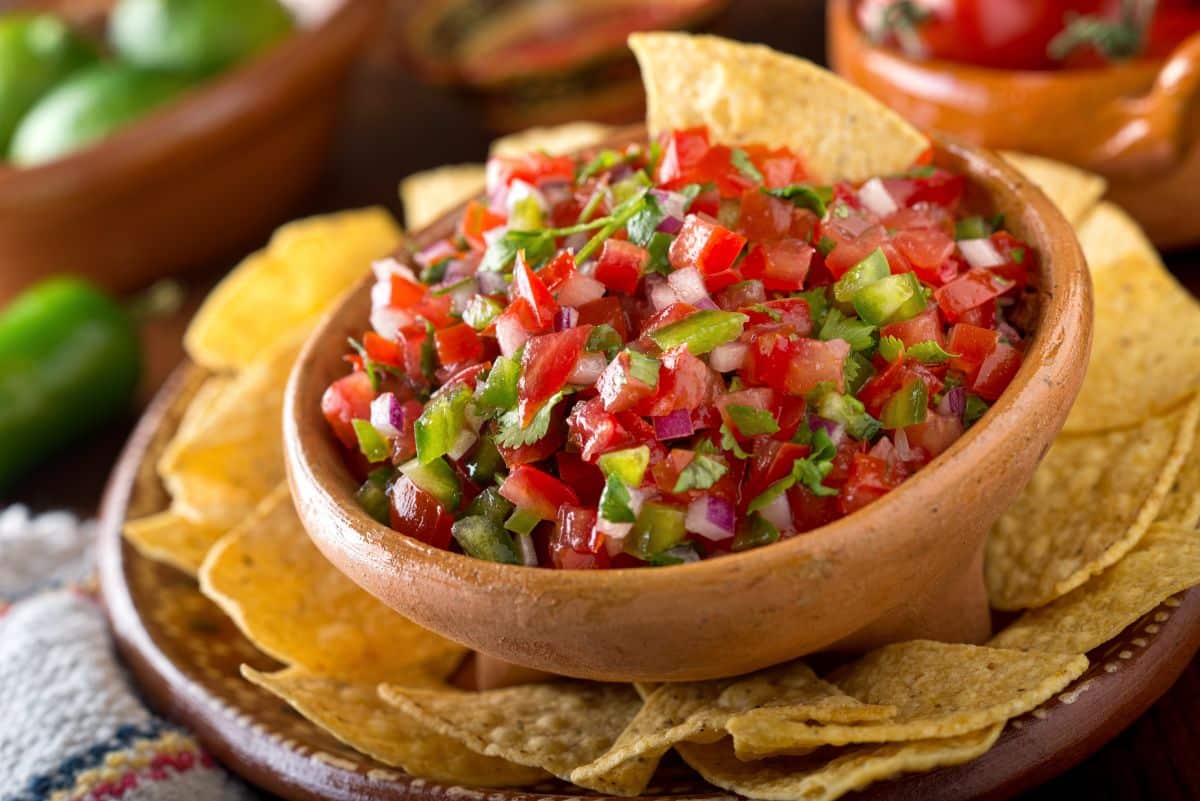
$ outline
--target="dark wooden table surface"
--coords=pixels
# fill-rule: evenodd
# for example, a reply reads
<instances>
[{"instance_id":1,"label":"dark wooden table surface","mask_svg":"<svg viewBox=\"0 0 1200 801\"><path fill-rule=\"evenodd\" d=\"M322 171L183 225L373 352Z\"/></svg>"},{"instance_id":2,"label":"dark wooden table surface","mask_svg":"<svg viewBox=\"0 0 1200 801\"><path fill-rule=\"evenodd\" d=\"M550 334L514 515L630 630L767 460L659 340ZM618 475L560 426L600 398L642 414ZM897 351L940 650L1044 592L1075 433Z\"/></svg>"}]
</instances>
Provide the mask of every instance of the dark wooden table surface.
<instances>
[{"instance_id":1,"label":"dark wooden table surface","mask_svg":"<svg viewBox=\"0 0 1200 801\"><path fill-rule=\"evenodd\" d=\"M396 189L398 179L413 171L446 163L481 160L492 135L484 129L478 109L469 99L418 82L395 58L395 33L385 29L377 46L368 54L352 86L341 131L321 188L302 211L319 211L372 204L383 204L400 213ZM1200 662L1197 658L1175 686L1151 710L1106 747L1073 770L1022 797L1022 801L1048 801L1078 794L1093 801L1198 801L1200 791ZM24 502L36 509L71 508L82 514L94 513L109 469L136 418L136 409L83 447L33 474L0 503ZM821 3L810 0L735 0L717 28L724 35L763 43L819 60L824 56ZM186 279L187 299L179 312L144 326L148 366L138 405L145 403L182 355L180 338L187 320L209 287L218 279L223 268L215 265L212 271ZM1200 295L1200 251L1168 255L1171 270L1194 292Z\"/></svg>"}]
</instances>

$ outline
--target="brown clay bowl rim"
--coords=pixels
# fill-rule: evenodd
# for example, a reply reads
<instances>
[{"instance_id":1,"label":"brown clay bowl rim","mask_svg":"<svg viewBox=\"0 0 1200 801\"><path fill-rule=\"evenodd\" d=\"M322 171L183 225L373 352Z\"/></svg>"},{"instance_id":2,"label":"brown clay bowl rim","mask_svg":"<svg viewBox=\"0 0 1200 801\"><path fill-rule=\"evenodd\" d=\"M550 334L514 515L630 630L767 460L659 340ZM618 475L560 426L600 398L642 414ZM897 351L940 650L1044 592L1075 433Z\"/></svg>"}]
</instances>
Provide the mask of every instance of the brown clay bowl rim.
<instances>
[{"instance_id":1,"label":"brown clay bowl rim","mask_svg":"<svg viewBox=\"0 0 1200 801\"><path fill-rule=\"evenodd\" d=\"M602 587L623 597L656 584L655 591L686 587L693 582L714 581L736 564L745 573L770 570L772 564L815 547L818 541L839 539L850 544L855 533L876 523L883 531L896 508L913 498L936 497L937 485L953 486L954 471L987 461L987 455L1013 447L1009 433L1029 425L1055 398L1056 385L1073 370L1072 354L1087 353L1091 335L1092 305L1090 278L1072 227L1048 198L1016 170L991 153L937 134L930 136L936 151L964 161L963 173L972 179L989 172L1025 202L1024 235L1039 248L1039 312L1035 332L1017 376L984 418L944 452L894 490L859 511L812 531L760 548L686 564L652 568L625 568L602 570L564 570L497 563L435 548L375 521L362 510L354 498L354 486L319 412L319 397L326 387L316 384L314 353L330 332L342 308L356 299L374 279L369 273L330 310L303 347L285 392L283 419L287 468L293 490L316 488L323 515L340 515L366 540L389 551L389 565L398 572L417 569L444 583L447 577L470 575L473 582L500 588L508 584L557 598ZM897 537L936 547L940 541L930 529L895 533ZM318 478L311 467L322 461L340 466L340 474ZM464 204L448 212L414 236L414 240L460 213ZM314 421L313 431L300 431L304 418ZM1072 400L1082 378L1081 371L1068 396ZM627 141L616 133L612 142ZM323 450L323 461L313 449Z\"/></svg>"},{"instance_id":2,"label":"brown clay bowl rim","mask_svg":"<svg viewBox=\"0 0 1200 801\"><path fill-rule=\"evenodd\" d=\"M1118 63L1056 70L1014 69L987 67L937 58L915 59L898 50L873 43L861 28L853 12L853 0L829 0L827 16L827 38L832 38L834 25L855 31L857 45L864 51L869 51L878 57L891 59L894 63L942 74L953 74L960 79L970 81L985 79L993 80L999 75L1011 76L1013 80L1030 83L1078 83L1091 82L1118 71L1125 72L1141 71L1152 77L1170 57L1141 57Z\"/></svg>"},{"instance_id":3,"label":"brown clay bowl rim","mask_svg":"<svg viewBox=\"0 0 1200 801\"><path fill-rule=\"evenodd\" d=\"M244 63L185 92L179 98L105 138L78 151L38 166L20 167L0 163L0 205L11 205L13 214L38 201L50 201L107 183L113 190L125 184L134 174L153 175L160 164L196 160L199 151L213 150L269 123L281 109L294 105L297 95L366 37L381 0L331 0L327 12L313 23L300 25L289 36Z\"/></svg>"}]
</instances>

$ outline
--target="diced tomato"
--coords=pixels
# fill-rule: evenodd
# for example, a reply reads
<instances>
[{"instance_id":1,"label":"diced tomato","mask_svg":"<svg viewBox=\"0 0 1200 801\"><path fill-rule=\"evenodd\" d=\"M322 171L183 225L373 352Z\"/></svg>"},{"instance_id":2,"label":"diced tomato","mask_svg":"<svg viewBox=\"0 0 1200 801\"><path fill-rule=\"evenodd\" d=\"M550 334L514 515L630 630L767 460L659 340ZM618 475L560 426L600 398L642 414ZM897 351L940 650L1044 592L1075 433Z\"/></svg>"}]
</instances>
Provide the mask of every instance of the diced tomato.
<instances>
[{"instance_id":1,"label":"diced tomato","mask_svg":"<svg viewBox=\"0 0 1200 801\"><path fill-rule=\"evenodd\" d=\"M839 517L838 500L837 496L817 496L801 484L788 489L787 496L794 526L797 532L804 532L818 528L831 522Z\"/></svg>"},{"instance_id":2,"label":"diced tomato","mask_svg":"<svg viewBox=\"0 0 1200 801\"><path fill-rule=\"evenodd\" d=\"M628 241L612 238L605 242L593 276L611 290L630 294L634 293L649 260L649 253L644 249Z\"/></svg>"},{"instance_id":3,"label":"diced tomato","mask_svg":"<svg viewBox=\"0 0 1200 801\"><path fill-rule=\"evenodd\" d=\"M568 442L581 450L582 459L593 463L601 454L624 447L628 444L635 444L633 438L614 414L605 410L603 402L600 398L595 398L576 404L568 418L569 435Z\"/></svg>"},{"instance_id":4,"label":"diced tomato","mask_svg":"<svg viewBox=\"0 0 1200 801\"><path fill-rule=\"evenodd\" d=\"M479 360L483 354L483 344L477 332L470 326L464 323L460 323L435 332L435 344L439 362L444 365L455 365Z\"/></svg>"},{"instance_id":5,"label":"diced tomato","mask_svg":"<svg viewBox=\"0 0 1200 801\"><path fill-rule=\"evenodd\" d=\"M951 329L948 347L948 351L956 355L948 361L949 368L963 372L969 381L974 380L982 363L995 348L999 342L999 334L992 330L960 322Z\"/></svg>"},{"instance_id":6,"label":"diced tomato","mask_svg":"<svg viewBox=\"0 0 1200 801\"><path fill-rule=\"evenodd\" d=\"M486 167L486 182L489 190L508 186L515 180L520 180L535 186L540 183L550 180L573 180L575 173L575 161L569 156L552 156L540 151L533 151L519 156L494 156L488 160Z\"/></svg>"},{"instance_id":7,"label":"diced tomato","mask_svg":"<svg viewBox=\"0 0 1200 801\"><path fill-rule=\"evenodd\" d=\"M938 286L957 277L957 263L951 261L955 248L954 240L936 227L901 231L892 238L893 245L912 267L914 271L922 281Z\"/></svg>"},{"instance_id":8,"label":"diced tomato","mask_svg":"<svg viewBox=\"0 0 1200 801\"><path fill-rule=\"evenodd\" d=\"M714 188L709 187L700 192L692 202L689 208L689 212L700 215L706 215L711 218L716 218L720 210L722 199L720 193Z\"/></svg>"},{"instance_id":9,"label":"diced tomato","mask_svg":"<svg viewBox=\"0 0 1200 801\"><path fill-rule=\"evenodd\" d=\"M1030 271L1037 268L1037 254L1032 248L1006 231L996 231L990 238L993 245L1005 262L990 269L991 271L1016 284L1016 289L1023 289L1027 284Z\"/></svg>"},{"instance_id":10,"label":"diced tomato","mask_svg":"<svg viewBox=\"0 0 1200 801\"><path fill-rule=\"evenodd\" d=\"M658 385L651 386L633 375L631 371L632 358L629 352L622 351L609 363L597 381L596 388L603 403L605 410L610 412L627 411L635 408L641 402L654 396Z\"/></svg>"},{"instance_id":11,"label":"diced tomato","mask_svg":"<svg viewBox=\"0 0 1200 801\"><path fill-rule=\"evenodd\" d=\"M529 266L519 255L513 270L513 296L524 300L529 314L526 327L532 331L547 329L553 325L554 317L559 307L554 297L538 275Z\"/></svg>"},{"instance_id":12,"label":"diced tomato","mask_svg":"<svg viewBox=\"0 0 1200 801\"><path fill-rule=\"evenodd\" d=\"M573 255L567 250L563 250L548 263L537 271L536 275L543 283L548 290L555 291L569 278L577 271Z\"/></svg>"},{"instance_id":13,"label":"diced tomato","mask_svg":"<svg viewBox=\"0 0 1200 801\"><path fill-rule=\"evenodd\" d=\"M745 280L729 287L724 290L714 298L719 307L725 310L743 309L751 305L765 302L766 298L765 290L761 281Z\"/></svg>"},{"instance_id":14,"label":"diced tomato","mask_svg":"<svg viewBox=\"0 0 1200 801\"><path fill-rule=\"evenodd\" d=\"M393 272L390 276L390 306L397 308L408 308L423 298L426 293L427 289L424 285L411 281L403 276Z\"/></svg>"},{"instance_id":15,"label":"diced tomato","mask_svg":"<svg viewBox=\"0 0 1200 801\"><path fill-rule=\"evenodd\" d=\"M505 464L510 470L519 465L536 463L552 457L563 449L566 438L564 424L566 414L560 406L553 409L551 423L546 435L532 444L508 447L497 442L496 446Z\"/></svg>"},{"instance_id":16,"label":"diced tomato","mask_svg":"<svg viewBox=\"0 0 1200 801\"><path fill-rule=\"evenodd\" d=\"M407 477L402 475L394 481L389 490L389 523L392 528L436 548L446 549L450 546L453 518L432 495L419 488Z\"/></svg>"},{"instance_id":17,"label":"diced tomato","mask_svg":"<svg viewBox=\"0 0 1200 801\"><path fill-rule=\"evenodd\" d=\"M532 512L544 520L555 520L559 507L565 504L578 506L580 502L574 490L553 476L524 463L514 468L505 479L499 489L501 495L519 508Z\"/></svg>"},{"instance_id":18,"label":"diced tomato","mask_svg":"<svg viewBox=\"0 0 1200 801\"><path fill-rule=\"evenodd\" d=\"M656 461L651 465L650 473L656 487L663 493L672 494L682 472L695 458L695 451L687 449L673 448L666 453L665 458Z\"/></svg>"},{"instance_id":19,"label":"diced tomato","mask_svg":"<svg viewBox=\"0 0 1200 801\"><path fill-rule=\"evenodd\" d=\"M597 513L596 509L564 504L558 511L554 532L550 541L550 556L553 567L560 569L605 569L611 567L611 561L604 543L603 536L596 531Z\"/></svg>"},{"instance_id":20,"label":"diced tomato","mask_svg":"<svg viewBox=\"0 0 1200 801\"><path fill-rule=\"evenodd\" d=\"M709 150L709 140L707 128L702 127L668 132L661 137L662 154L657 169L656 182L668 189L678 189L690 183L697 183L693 179L695 169Z\"/></svg>"},{"instance_id":21,"label":"diced tomato","mask_svg":"<svg viewBox=\"0 0 1200 801\"><path fill-rule=\"evenodd\" d=\"M988 401L996 400L1008 385L1019 369L1022 361L1021 353L1015 348L1005 343L998 343L982 362L976 375L970 386L971 391Z\"/></svg>"},{"instance_id":22,"label":"diced tomato","mask_svg":"<svg viewBox=\"0 0 1200 801\"><path fill-rule=\"evenodd\" d=\"M795 239L785 239L780 241L755 245L750 249L741 265L741 272L745 278L761 279L766 290L798 291L802 288L815 250L810 245Z\"/></svg>"},{"instance_id":23,"label":"diced tomato","mask_svg":"<svg viewBox=\"0 0 1200 801\"><path fill-rule=\"evenodd\" d=\"M968 310L961 315L960 322L983 328L994 329L996 324L996 303L986 303L977 307Z\"/></svg>"},{"instance_id":24,"label":"diced tomato","mask_svg":"<svg viewBox=\"0 0 1200 801\"><path fill-rule=\"evenodd\" d=\"M812 331L812 322L810 310L807 301L803 298L782 298L739 309L749 317L748 325L765 324L777 322L787 326L792 333L807 337Z\"/></svg>"},{"instance_id":25,"label":"diced tomato","mask_svg":"<svg viewBox=\"0 0 1200 801\"><path fill-rule=\"evenodd\" d=\"M838 499L839 510L846 516L878 499L897 486L903 479L903 475L881 458L868 454L860 453L854 455L846 482L839 494Z\"/></svg>"},{"instance_id":26,"label":"diced tomato","mask_svg":"<svg viewBox=\"0 0 1200 801\"><path fill-rule=\"evenodd\" d=\"M592 330L592 326L579 326L559 332L534 336L526 343L522 361L521 375L518 382L519 412L523 427L527 426L544 403L562 389L582 354L584 346Z\"/></svg>"},{"instance_id":27,"label":"diced tomato","mask_svg":"<svg viewBox=\"0 0 1200 801\"><path fill-rule=\"evenodd\" d=\"M367 373L355 372L336 380L326 389L322 397L321 406L323 414L339 440L348 448L355 448L357 444L357 436L354 431L352 421L356 419L370 420L370 405L376 396Z\"/></svg>"},{"instance_id":28,"label":"diced tomato","mask_svg":"<svg viewBox=\"0 0 1200 801\"><path fill-rule=\"evenodd\" d=\"M943 452L963 434L963 425L959 415L941 415L931 411L924 422L903 428L910 447L922 449L930 460Z\"/></svg>"},{"instance_id":29,"label":"diced tomato","mask_svg":"<svg viewBox=\"0 0 1200 801\"><path fill-rule=\"evenodd\" d=\"M715 273L703 275L706 290L711 294L719 292L741 281L743 277L736 269L728 269Z\"/></svg>"},{"instance_id":30,"label":"diced tomato","mask_svg":"<svg viewBox=\"0 0 1200 801\"><path fill-rule=\"evenodd\" d=\"M749 384L770 386L780 391L801 395L806 394L822 382L830 381L842 392L844 388L844 362L850 351L849 345L841 340L822 341L792 337L779 332L766 332L753 339L747 359L747 364L742 372L744 380Z\"/></svg>"},{"instance_id":31,"label":"diced tomato","mask_svg":"<svg viewBox=\"0 0 1200 801\"><path fill-rule=\"evenodd\" d=\"M955 232L955 218L953 212L941 207L927 203L920 203L913 207L903 207L884 218L882 222L888 230L896 232L925 229L936 229L952 238Z\"/></svg>"},{"instance_id":32,"label":"diced tomato","mask_svg":"<svg viewBox=\"0 0 1200 801\"><path fill-rule=\"evenodd\" d=\"M579 453L560 451L554 456L559 478L574 490L584 504L590 506L597 505L605 483L604 475L596 465L583 460Z\"/></svg>"},{"instance_id":33,"label":"diced tomato","mask_svg":"<svg viewBox=\"0 0 1200 801\"><path fill-rule=\"evenodd\" d=\"M887 365L883 371L872 377L857 394L859 399L871 415L879 417L883 407L894 394L914 379L918 379L925 383L928 398L933 397L943 386L942 380L926 365L907 359L903 359Z\"/></svg>"},{"instance_id":34,"label":"diced tomato","mask_svg":"<svg viewBox=\"0 0 1200 801\"><path fill-rule=\"evenodd\" d=\"M769 387L756 387L734 392L727 392L716 398L715 403L720 413L723 423L743 439L748 437L739 430L733 418L728 411L728 407L734 405L745 406L753 409L770 412L773 416L777 413L778 402L776 392Z\"/></svg>"},{"instance_id":35,"label":"diced tomato","mask_svg":"<svg viewBox=\"0 0 1200 801\"><path fill-rule=\"evenodd\" d=\"M607 324L614 328L624 341L628 338L629 329L626 317L622 307L621 300L617 297L608 296L601 298L578 307L579 316L578 325L596 325Z\"/></svg>"},{"instance_id":36,"label":"diced tomato","mask_svg":"<svg viewBox=\"0 0 1200 801\"><path fill-rule=\"evenodd\" d=\"M686 318L697 311L696 307L683 303L673 303L653 315L644 323L642 331L643 336L657 329Z\"/></svg>"},{"instance_id":37,"label":"diced tomato","mask_svg":"<svg viewBox=\"0 0 1200 801\"><path fill-rule=\"evenodd\" d=\"M886 243L887 237L885 229L879 225L870 225L858 231L862 218L856 218L853 214L845 219L835 218L822 224L820 231L821 238L833 244L833 248L825 257L825 264L834 278L839 278L847 271Z\"/></svg>"},{"instance_id":38,"label":"diced tomato","mask_svg":"<svg viewBox=\"0 0 1200 801\"><path fill-rule=\"evenodd\" d=\"M912 206L922 202L953 209L960 203L966 188L965 178L940 168L930 168L925 175L883 179L884 185L897 204L903 206Z\"/></svg>"},{"instance_id":39,"label":"diced tomato","mask_svg":"<svg viewBox=\"0 0 1200 801\"><path fill-rule=\"evenodd\" d=\"M942 346L945 346L945 338L937 310L931 308L907 320L897 323L888 324L880 330L880 335L899 338L906 348L925 341L933 341Z\"/></svg>"},{"instance_id":40,"label":"diced tomato","mask_svg":"<svg viewBox=\"0 0 1200 801\"><path fill-rule=\"evenodd\" d=\"M808 174L801 158L786 148L768 148L762 145L748 144L743 149L764 178L764 185L769 188L777 188L804 181Z\"/></svg>"},{"instance_id":41,"label":"diced tomato","mask_svg":"<svg viewBox=\"0 0 1200 801\"><path fill-rule=\"evenodd\" d=\"M686 345L680 345L665 352L661 358L661 366L657 390L652 401L639 405L638 411L649 416L663 416L680 409L694 410L703 405L711 403L716 394L720 377L703 361L690 353Z\"/></svg>"},{"instance_id":42,"label":"diced tomato","mask_svg":"<svg viewBox=\"0 0 1200 801\"><path fill-rule=\"evenodd\" d=\"M947 320L952 323L962 320L967 312L993 302L996 298L1008 291L1014 285L989 270L974 268L963 275L934 291L934 298Z\"/></svg>"},{"instance_id":43,"label":"diced tomato","mask_svg":"<svg viewBox=\"0 0 1200 801\"><path fill-rule=\"evenodd\" d=\"M398 343L381 336L373 331L367 331L363 337L363 346L370 359L374 362L397 368L404 368L405 364L403 351Z\"/></svg>"},{"instance_id":44,"label":"diced tomato","mask_svg":"<svg viewBox=\"0 0 1200 801\"><path fill-rule=\"evenodd\" d=\"M683 227L671 245L667 255L673 268L680 269L695 265L703 274L714 274L730 269L746 242L746 237L727 229L717 223L694 214L688 214L685 218Z\"/></svg>"},{"instance_id":45,"label":"diced tomato","mask_svg":"<svg viewBox=\"0 0 1200 801\"><path fill-rule=\"evenodd\" d=\"M751 188L743 194L740 207L739 230L752 241L759 242L776 240L787 236L792 223L792 213L794 206L789 202L766 193L757 188Z\"/></svg>"},{"instance_id":46,"label":"diced tomato","mask_svg":"<svg viewBox=\"0 0 1200 801\"><path fill-rule=\"evenodd\" d=\"M756 442L746 478L742 495L743 504L747 504L763 492L772 484L789 474L795 460L806 457L810 451L810 446L769 439L761 439Z\"/></svg>"},{"instance_id":47,"label":"diced tomato","mask_svg":"<svg viewBox=\"0 0 1200 801\"><path fill-rule=\"evenodd\" d=\"M503 225L506 221L503 216L491 212L487 205L477 200L471 200L464 211L459 227L460 232L467 241L474 247L481 250L487 247L483 236L485 232Z\"/></svg>"}]
</instances>

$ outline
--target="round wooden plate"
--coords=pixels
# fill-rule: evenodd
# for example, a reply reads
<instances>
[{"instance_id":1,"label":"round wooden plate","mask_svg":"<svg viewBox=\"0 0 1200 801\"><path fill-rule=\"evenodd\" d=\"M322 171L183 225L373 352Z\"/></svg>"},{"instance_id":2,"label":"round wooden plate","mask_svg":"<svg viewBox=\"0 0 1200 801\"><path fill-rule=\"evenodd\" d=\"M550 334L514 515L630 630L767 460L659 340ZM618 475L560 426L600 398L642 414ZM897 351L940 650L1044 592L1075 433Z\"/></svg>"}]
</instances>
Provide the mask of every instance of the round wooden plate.
<instances>
[{"instance_id":1,"label":"round wooden plate","mask_svg":"<svg viewBox=\"0 0 1200 801\"><path fill-rule=\"evenodd\" d=\"M426 781L370 760L336 741L280 701L239 677L241 662L269 671L279 665L256 649L215 605L200 593L193 578L142 557L121 539L123 521L165 508L168 500L153 467L203 374L196 367L184 366L167 383L133 434L111 478L102 507L99 552L101 590L121 654L152 708L192 730L218 760L253 784L292 801L381 799L387 801L428 801L463 798L491 801L561 801L590 795L558 781L522 790L475 790ZM1174 682L1200 646L1200 591L1198 587L1169 600L1090 655L1092 664L1087 673L1044 706L1010 723L992 751L968 764L880 783L853 797L873 801L958 801L1008 798L1079 763L1141 714ZM727 799L731 797L703 783L676 760L667 760L645 798Z\"/></svg>"}]
</instances>

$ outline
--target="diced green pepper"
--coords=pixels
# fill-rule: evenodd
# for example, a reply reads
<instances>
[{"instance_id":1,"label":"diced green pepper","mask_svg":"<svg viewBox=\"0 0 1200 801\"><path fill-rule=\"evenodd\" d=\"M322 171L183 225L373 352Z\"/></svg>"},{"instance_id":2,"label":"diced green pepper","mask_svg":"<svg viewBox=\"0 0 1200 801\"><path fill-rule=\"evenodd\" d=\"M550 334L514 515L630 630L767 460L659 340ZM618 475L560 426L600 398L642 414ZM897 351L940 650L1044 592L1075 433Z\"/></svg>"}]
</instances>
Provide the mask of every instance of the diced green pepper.
<instances>
[{"instance_id":1,"label":"diced green pepper","mask_svg":"<svg viewBox=\"0 0 1200 801\"><path fill-rule=\"evenodd\" d=\"M384 461L390 456L390 448L387 440L368 420L356 419L351 421L358 441L360 451L370 462L375 463Z\"/></svg>"},{"instance_id":2,"label":"diced green pepper","mask_svg":"<svg viewBox=\"0 0 1200 801\"><path fill-rule=\"evenodd\" d=\"M926 299L919 279L911 272L889 275L859 289L853 296L853 306L863 320L874 325L880 325L906 320L925 310Z\"/></svg>"},{"instance_id":3,"label":"diced green pepper","mask_svg":"<svg viewBox=\"0 0 1200 801\"><path fill-rule=\"evenodd\" d=\"M851 353L844 362L844 376L847 393L855 396L858 392L875 373L874 367L866 357L859 353Z\"/></svg>"},{"instance_id":4,"label":"diced green pepper","mask_svg":"<svg viewBox=\"0 0 1200 801\"><path fill-rule=\"evenodd\" d=\"M627 485L634 487L640 486L649 463L650 453L647 444L636 447L605 453L599 457L598 464L606 476L614 475Z\"/></svg>"},{"instance_id":5,"label":"diced green pepper","mask_svg":"<svg viewBox=\"0 0 1200 801\"><path fill-rule=\"evenodd\" d=\"M632 530L626 540L626 550L639 558L645 559L669 549L681 542L686 534L685 523L686 514L682 509L661 502L649 501L643 505Z\"/></svg>"},{"instance_id":6,"label":"diced green pepper","mask_svg":"<svg viewBox=\"0 0 1200 801\"><path fill-rule=\"evenodd\" d=\"M527 509L515 508L503 526L507 529L515 533L528 535L534 530L541 521L537 514Z\"/></svg>"},{"instance_id":7,"label":"diced green pepper","mask_svg":"<svg viewBox=\"0 0 1200 801\"><path fill-rule=\"evenodd\" d=\"M881 425L887 429L896 429L923 422L926 418L928 397L928 392L925 382L918 378L911 378L885 403L881 415Z\"/></svg>"},{"instance_id":8,"label":"diced green pepper","mask_svg":"<svg viewBox=\"0 0 1200 801\"><path fill-rule=\"evenodd\" d=\"M468 516L455 521L451 530L453 536L465 553L475 558L509 564L521 564L512 536L499 523L485 516Z\"/></svg>"},{"instance_id":9,"label":"diced green pepper","mask_svg":"<svg viewBox=\"0 0 1200 801\"><path fill-rule=\"evenodd\" d=\"M381 523L385 524L389 522L390 503L387 494L388 483L395 474L395 469L390 467L374 469L369 475L367 479L355 493L355 497L359 504L372 518Z\"/></svg>"},{"instance_id":10,"label":"diced green pepper","mask_svg":"<svg viewBox=\"0 0 1200 801\"><path fill-rule=\"evenodd\" d=\"M600 324L593 327L584 348L588 352L603 352L608 360L612 360L624 344L620 335L610 324Z\"/></svg>"},{"instance_id":11,"label":"diced green pepper","mask_svg":"<svg viewBox=\"0 0 1200 801\"><path fill-rule=\"evenodd\" d=\"M500 495L497 487L489 487L474 498L466 508L464 514L484 517L493 521L498 525L503 525L514 508L512 503Z\"/></svg>"},{"instance_id":12,"label":"diced green pepper","mask_svg":"<svg viewBox=\"0 0 1200 801\"><path fill-rule=\"evenodd\" d=\"M428 403L414 425L414 436L418 457L421 463L428 464L449 452L456 442L466 424L465 413L466 404L471 398L471 392L464 387L457 392L440 395Z\"/></svg>"},{"instance_id":13,"label":"diced green pepper","mask_svg":"<svg viewBox=\"0 0 1200 801\"><path fill-rule=\"evenodd\" d=\"M989 408L989 404L977 395L969 394L966 397L964 412L964 422L968 426L979 420L986 412Z\"/></svg>"},{"instance_id":14,"label":"diced green pepper","mask_svg":"<svg viewBox=\"0 0 1200 801\"><path fill-rule=\"evenodd\" d=\"M420 489L430 494L449 512L455 511L461 502L462 491L459 479L453 468L443 459L437 458L427 463L422 463L416 458L400 466L400 471Z\"/></svg>"},{"instance_id":15,"label":"diced green pepper","mask_svg":"<svg viewBox=\"0 0 1200 801\"><path fill-rule=\"evenodd\" d=\"M683 319L650 332L651 339L663 350L686 344L691 353L698 356L707 353L717 346L732 341L741 335L745 324L749 318L741 313L716 310L704 310L692 314Z\"/></svg>"},{"instance_id":16,"label":"diced green pepper","mask_svg":"<svg viewBox=\"0 0 1200 801\"><path fill-rule=\"evenodd\" d=\"M861 289L890 275L890 268L883 250L878 248L861 261L849 269L834 285L833 290L835 300L840 303L847 304L852 302L857 294Z\"/></svg>"},{"instance_id":17,"label":"diced green pepper","mask_svg":"<svg viewBox=\"0 0 1200 801\"><path fill-rule=\"evenodd\" d=\"M479 485L485 485L493 482L498 474L504 471L506 466L493 438L489 434L481 437L476 449L465 465L469 479Z\"/></svg>"},{"instance_id":18,"label":"diced green pepper","mask_svg":"<svg viewBox=\"0 0 1200 801\"><path fill-rule=\"evenodd\" d=\"M738 552L755 548L778 541L780 536L778 529L760 515L753 514L740 528L731 545L731 550Z\"/></svg>"},{"instance_id":19,"label":"diced green pepper","mask_svg":"<svg viewBox=\"0 0 1200 801\"><path fill-rule=\"evenodd\" d=\"M462 320L478 332L484 329L503 311L501 304L497 301L484 295L475 295L468 303L462 314Z\"/></svg>"},{"instance_id":20,"label":"diced green pepper","mask_svg":"<svg viewBox=\"0 0 1200 801\"><path fill-rule=\"evenodd\" d=\"M501 412L509 410L516 406L518 398L517 386L520 375L520 365L517 360L502 356L495 360L486 380L478 387L476 395L476 404L486 413Z\"/></svg>"},{"instance_id":21,"label":"diced green pepper","mask_svg":"<svg viewBox=\"0 0 1200 801\"><path fill-rule=\"evenodd\" d=\"M843 425L848 433L857 440L870 440L877 434L880 428L879 422L869 415L861 401L850 395L843 395L827 387L815 391L809 399L820 416Z\"/></svg>"},{"instance_id":22,"label":"diced green pepper","mask_svg":"<svg viewBox=\"0 0 1200 801\"><path fill-rule=\"evenodd\" d=\"M993 231L989 221L981 216L970 216L955 222L955 240L969 240L986 238L990 236Z\"/></svg>"},{"instance_id":23,"label":"diced green pepper","mask_svg":"<svg viewBox=\"0 0 1200 801\"><path fill-rule=\"evenodd\" d=\"M659 360L647 356L637 351L629 350L630 366L629 375L644 384L651 389L657 388L661 364Z\"/></svg>"},{"instance_id":24,"label":"diced green pepper","mask_svg":"<svg viewBox=\"0 0 1200 801\"><path fill-rule=\"evenodd\" d=\"M528 231L539 229L543 226L543 213L536 197L530 195L521 199L514 204L509 216L507 225L509 230Z\"/></svg>"}]
</instances>

